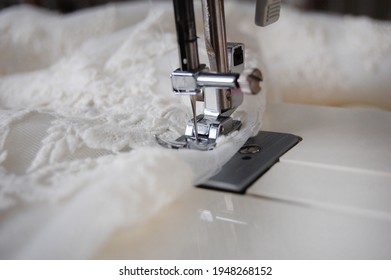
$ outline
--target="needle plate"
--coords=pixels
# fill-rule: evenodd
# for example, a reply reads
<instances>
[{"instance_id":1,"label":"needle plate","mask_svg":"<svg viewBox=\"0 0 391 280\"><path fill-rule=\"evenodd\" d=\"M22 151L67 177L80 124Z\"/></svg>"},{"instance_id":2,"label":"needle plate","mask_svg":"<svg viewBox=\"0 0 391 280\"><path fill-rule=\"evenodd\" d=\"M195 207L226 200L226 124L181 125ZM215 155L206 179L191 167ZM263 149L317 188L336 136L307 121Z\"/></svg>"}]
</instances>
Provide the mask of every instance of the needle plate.
<instances>
[{"instance_id":1,"label":"needle plate","mask_svg":"<svg viewBox=\"0 0 391 280\"><path fill-rule=\"evenodd\" d=\"M254 182L276 163L278 162L280 157L302 140L300 137L290 134L273 132L261 131L258 135L249 139L243 146L222 168L220 172L198 187L202 188L218 190L237 193L245 193L246 189L251 186Z\"/></svg>"}]
</instances>

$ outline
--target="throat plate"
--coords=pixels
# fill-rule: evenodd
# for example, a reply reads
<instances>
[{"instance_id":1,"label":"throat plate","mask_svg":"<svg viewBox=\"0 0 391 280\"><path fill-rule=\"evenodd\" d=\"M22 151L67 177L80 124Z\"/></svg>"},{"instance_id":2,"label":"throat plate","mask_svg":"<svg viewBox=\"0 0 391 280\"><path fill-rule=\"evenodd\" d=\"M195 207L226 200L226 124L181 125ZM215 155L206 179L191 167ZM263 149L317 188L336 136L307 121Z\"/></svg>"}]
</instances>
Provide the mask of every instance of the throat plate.
<instances>
[{"instance_id":1,"label":"throat plate","mask_svg":"<svg viewBox=\"0 0 391 280\"><path fill-rule=\"evenodd\" d=\"M217 174L198 187L203 188L238 193L245 193L246 189L248 188L271 167L278 162L280 157L302 140L300 137L291 134L260 131L257 136L250 138L236 154L223 166L221 171Z\"/></svg>"}]
</instances>

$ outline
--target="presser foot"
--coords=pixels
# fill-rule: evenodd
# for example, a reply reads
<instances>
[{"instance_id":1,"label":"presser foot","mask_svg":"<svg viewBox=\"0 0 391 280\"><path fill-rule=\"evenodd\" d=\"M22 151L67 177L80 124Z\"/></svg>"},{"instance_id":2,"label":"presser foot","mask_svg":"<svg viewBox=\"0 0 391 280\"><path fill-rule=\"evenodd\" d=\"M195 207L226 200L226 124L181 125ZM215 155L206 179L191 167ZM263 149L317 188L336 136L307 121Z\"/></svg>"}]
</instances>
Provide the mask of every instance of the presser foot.
<instances>
[{"instance_id":1,"label":"presser foot","mask_svg":"<svg viewBox=\"0 0 391 280\"><path fill-rule=\"evenodd\" d=\"M169 140L165 139L158 135L155 135L156 140L158 144L166 148L173 149L191 149L195 150L206 151L213 150L216 145L215 141L212 141L208 139L202 138L199 137L198 139L184 135L180 137L175 140Z\"/></svg>"},{"instance_id":2,"label":"presser foot","mask_svg":"<svg viewBox=\"0 0 391 280\"><path fill-rule=\"evenodd\" d=\"M224 117L210 118L202 114L196 117L197 129L197 138L195 134L194 123L193 119L189 121L186 127L185 134L175 140L169 140L165 139L158 135L155 136L156 140L161 146L172 149L191 149L203 151L213 150L215 147L217 138L222 135L226 135L234 131L239 130L241 126L241 122L237 120L234 120L230 117Z\"/></svg>"}]
</instances>

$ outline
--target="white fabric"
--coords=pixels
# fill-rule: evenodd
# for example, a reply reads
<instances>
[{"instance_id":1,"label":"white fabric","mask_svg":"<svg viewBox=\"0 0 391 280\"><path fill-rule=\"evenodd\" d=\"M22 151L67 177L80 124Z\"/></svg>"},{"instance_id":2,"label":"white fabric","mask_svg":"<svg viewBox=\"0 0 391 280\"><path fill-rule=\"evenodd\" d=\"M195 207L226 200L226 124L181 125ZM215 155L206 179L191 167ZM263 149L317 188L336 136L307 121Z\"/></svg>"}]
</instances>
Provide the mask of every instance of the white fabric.
<instances>
[{"instance_id":1,"label":"white fabric","mask_svg":"<svg viewBox=\"0 0 391 280\"><path fill-rule=\"evenodd\" d=\"M183 134L186 122L190 119L190 98L181 98L172 94L169 75L177 66L177 48L171 4L160 4L155 7L150 3L115 5L84 11L68 16L60 16L25 6L10 9L2 12L0 22L2 58L0 64L2 74L0 78L1 130L0 209L1 213L0 236L0 258L91 258L94 253L115 230L122 226L135 224L147 218L163 206L174 200L182 192L212 175L235 153L245 140L259 130L264 101L263 94L249 97L234 117L243 121L243 129L219 141L218 148L211 152L167 150L156 145L155 134L173 140ZM201 57L205 61L206 55L204 50Z\"/></svg>"},{"instance_id":2,"label":"white fabric","mask_svg":"<svg viewBox=\"0 0 391 280\"><path fill-rule=\"evenodd\" d=\"M0 258L91 258L112 233L122 226L135 225L175 199L184 191L215 173L249 137L259 130L265 103L263 94L256 96L245 96L245 102L233 116L243 121L243 129L219 141L217 149L208 152L167 150L157 146L154 135L158 134L173 140L183 133L185 124L190 117L189 99L175 96L171 93L169 73L177 67L177 49L171 3L149 2L111 5L83 11L67 16L58 15L27 6L11 8L0 12L0 172ZM247 66L262 66L272 99L290 99L294 101L336 104L342 99L353 105L365 103L391 108L390 100L384 91L367 91L357 99L355 94L362 91L362 73L339 62L341 56L346 60L367 57L365 51L381 44L381 51L377 52L365 75L365 85L371 87L372 78L381 80L381 85L390 87L388 78L383 79L390 67L389 39L385 39L378 34L390 34L390 24L375 23L367 19L337 19L314 15L305 16L294 10L285 9L280 23L267 29L252 28L253 3L231 2L226 4L228 38L247 44ZM344 49L356 41L344 39L330 37L336 21L348 33L364 25L366 33L374 42L368 40L352 55ZM338 78L341 72L347 75L349 88ZM201 51L201 61L206 62L206 53ZM196 4L197 17L201 15L200 6ZM325 34L317 30L330 30ZM200 36L203 28L199 25Z\"/></svg>"},{"instance_id":3,"label":"white fabric","mask_svg":"<svg viewBox=\"0 0 391 280\"><path fill-rule=\"evenodd\" d=\"M332 16L324 14L309 13L283 8L280 21L273 25L260 31L258 39L265 68L265 74L269 84L270 97L275 101L338 106L367 106L391 110L391 22L378 21L365 17L339 16Z\"/></svg>"}]
</instances>

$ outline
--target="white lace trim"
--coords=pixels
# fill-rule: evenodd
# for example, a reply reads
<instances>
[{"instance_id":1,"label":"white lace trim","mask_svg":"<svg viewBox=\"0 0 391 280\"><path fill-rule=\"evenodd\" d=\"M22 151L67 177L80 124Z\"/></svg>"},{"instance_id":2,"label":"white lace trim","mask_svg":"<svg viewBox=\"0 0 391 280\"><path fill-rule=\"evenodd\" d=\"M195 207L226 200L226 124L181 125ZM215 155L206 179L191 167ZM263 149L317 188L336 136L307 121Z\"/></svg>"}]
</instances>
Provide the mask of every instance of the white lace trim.
<instances>
[{"instance_id":1,"label":"white lace trim","mask_svg":"<svg viewBox=\"0 0 391 280\"><path fill-rule=\"evenodd\" d=\"M154 135L161 135L172 140L183 134L186 122L190 119L190 100L172 95L169 73L177 67L177 46L171 4L160 4L155 7L145 3L132 5L114 5L62 17L28 7L15 8L5 11L0 17L1 44L0 51L7 51L7 60L0 62L0 103L3 110L0 115L0 179L0 210L4 218L0 232L0 258L89 258L114 230L121 226L135 223L146 218L177 197L180 193L214 174L253 133L259 129L264 100L263 95L250 97L234 116L243 121L243 129L225 139L221 139L216 150L212 152L182 151L167 150L158 146ZM19 230L26 232L23 236L15 233ZM13 17L24 19L14 23ZM37 23L34 28L30 23L32 19ZM205 51L200 54L206 62Z\"/></svg>"}]
</instances>

